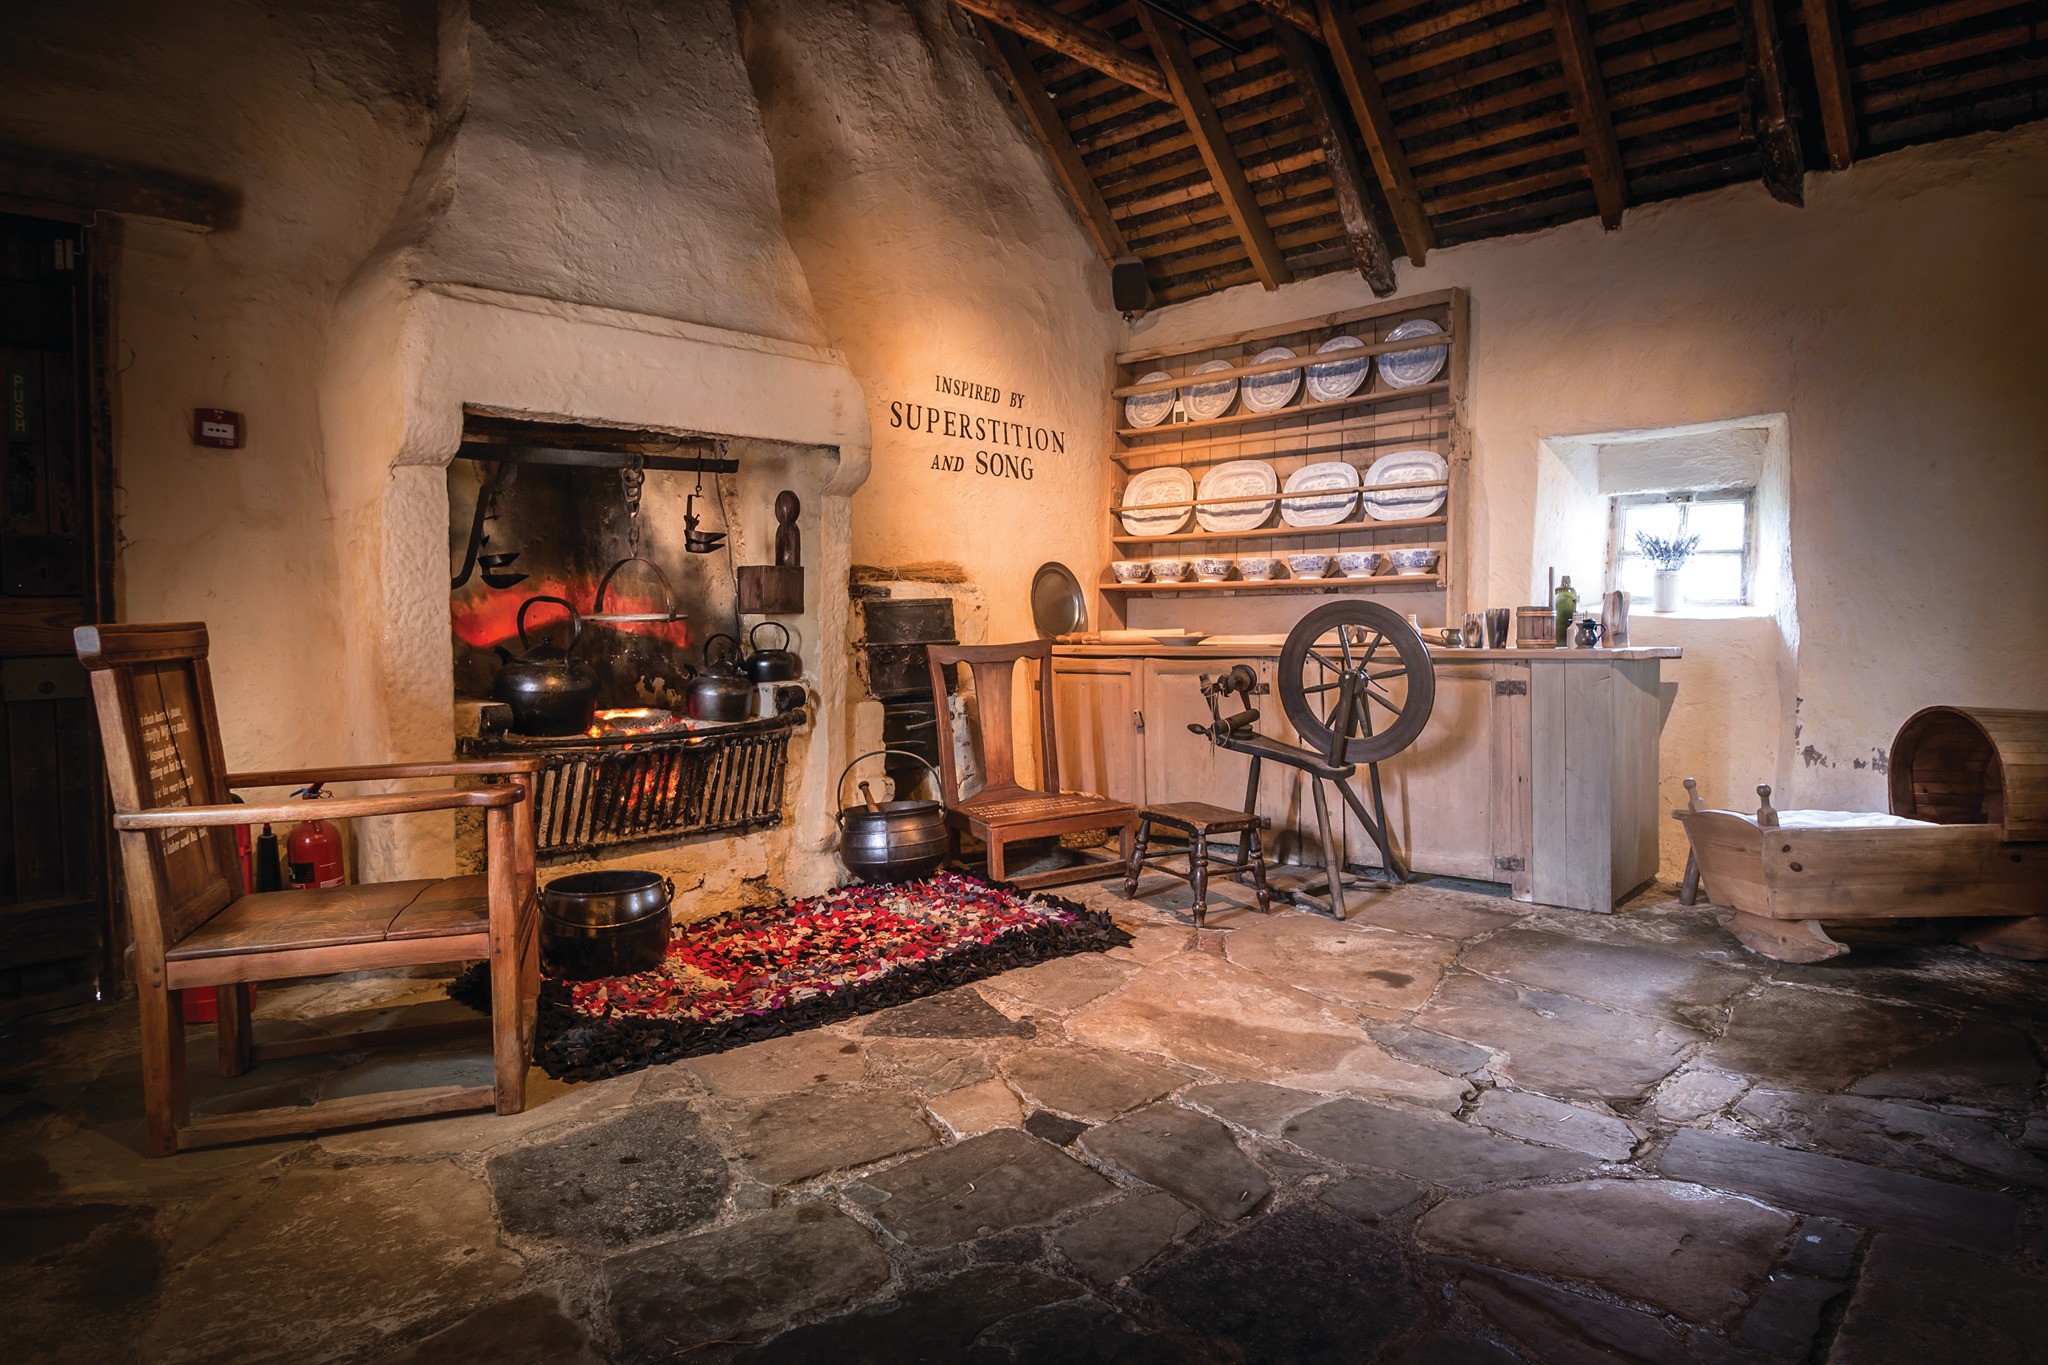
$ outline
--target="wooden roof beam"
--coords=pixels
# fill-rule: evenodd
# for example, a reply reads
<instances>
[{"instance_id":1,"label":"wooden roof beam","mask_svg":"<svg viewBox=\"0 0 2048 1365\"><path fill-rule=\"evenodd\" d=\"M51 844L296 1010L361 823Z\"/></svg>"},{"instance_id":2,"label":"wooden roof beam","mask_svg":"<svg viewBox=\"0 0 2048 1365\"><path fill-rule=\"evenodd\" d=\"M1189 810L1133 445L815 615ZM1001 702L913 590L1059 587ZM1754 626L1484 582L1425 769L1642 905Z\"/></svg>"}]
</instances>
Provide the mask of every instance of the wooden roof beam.
<instances>
[{"instance_id":1,"label":"wooden roof beam","mask_svg":"<svg viewBox=\"0 0 2048 1365\"><path fill-rule=\"evenodd\" d=\"M1337 118L1335 93L1328 83L1316 49L1304 35L1276 12L1272 26L1273 38L1294 79L1303 114L1323 146L1324 158L1352 259L1374 294L1384 297L1394 292L1395 283L1392 256L1364 190L1363 172L1349 136Z\"/></svg>"},{"instance_id":2,"label":"wooden roof beam","mask_svg":"<svg viewBox=\"0 0 2048 1365\"><path fill-rule=\"evenodd\" d=\"M1794 123L1797 108L1788 82L1772 0L1734 0L1734 11L1744 57L1750 130L1761 162L1761 180L1772 197L1794 206L1803 206L1804 163Z\"/></svg>"},{"instance_id":3,"label":"wooden roof beam","mask_svg":"<svg viewBox=\"0 0 2048 1365\"><path fill-rule=\"evenodd\" d=\"M1140 25L1200 152L1202 160L1262 284L1270 291L1291 280L1291 272L1250 185L1178 26L1141 4L1135 8Z\"/></svg>"},{"instance_id":4,"label":"wooden roof beam","mask_svg":"<svg viewBox=\"0 0 2048 1365\"><path fill-rule=\"evenodd\" d=\"M960 8L1037 42L1092 69L1115 78L1163 102L1173 103L1173 95L1155 59L1121 44L1105 34L1033 0L953 0Z\"/></svg>"},{"instance_id":5,"label":"wooden roof beam","mask_svg":"<svg viewBox=\"0 0 2048 1365\"><path fill-rule=\"evenodd\" d=\"M153 169L64 155L33 147L0 143L0 199L31 212L53 210L62 216L84 219L99 211L205 232L234 225L239 197L227 189Z\"/></svg>"},{"instance_id":6,"label":"wooden roof beam","mask_svg":"<svg viewBox=\"0 0 2048 1365\"><path fill-rule=\"evenodd\" d=\"M1283 20L1301 33L1319 42L1324 40L1323 28L1317 15L1313 0L1258 0L1259 4L1273 16Z\"/></svg>"},{"instance_id":7,"label":"wooden roof beam","mask_svg":"<svg viewBox=\"0 0 2048 1365\"><path fill-rule=\"evenodd\" d=\"M1592 38L1584 0L1549 0L1550 15L1589 178L1603 225L1609 230L1618 229L1628 197L1626 180L1604 84Z\"/></svg>"},{"instance_id":8,"label":"wooden roof beam","mask_svg":"<svg viewBox=\"0 0 2048 1365\"><path fill-rule=\"evenodd\" d=\"M1106 262L1111 263L1129 254L1124 237L1050 99L1020 39L1006 28L986 23L982 33L999 67L1083 224Z\"/></svg>"},{"instance_id":9,"label":"wooden roof beam","mask_svg":"<svg viewBox=\"0 0 2048 1365\"><path fill-rule=\"evenodd\" d=\"M1435 238L1398 137L1349 0L1316 0L1319 22L1335 66L1376 169L1406 253L1414 266L1423 265L1427 251L1435 246Z\"/></svg>"},{"instance_id":10,"label":"wooden roof beam","mask_svg":"<svg viewBox=\"0 0 2048 1365\"><path fill-rule=\"evenodd\" d=\"M1809 48L1818 92L1819 110L1831 169L1844 170L1855 160L1857 137L1856 114L1852 96L1843 25L1838 0L1804 0L1803 7Z\"/></svg>"}]
</instances>

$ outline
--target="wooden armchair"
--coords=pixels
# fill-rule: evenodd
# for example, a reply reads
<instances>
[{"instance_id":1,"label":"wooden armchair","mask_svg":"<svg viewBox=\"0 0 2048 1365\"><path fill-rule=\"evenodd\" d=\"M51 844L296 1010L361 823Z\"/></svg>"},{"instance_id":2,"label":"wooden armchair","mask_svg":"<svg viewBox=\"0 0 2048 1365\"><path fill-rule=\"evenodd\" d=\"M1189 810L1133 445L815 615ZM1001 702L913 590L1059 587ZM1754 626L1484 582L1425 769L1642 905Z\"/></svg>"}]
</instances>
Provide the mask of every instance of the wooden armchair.
<instances>
[{"instance_id":1,"label":"wooden armchair","mask_svg":"<svg viewBox=\"0 0 2048 1365\"><path fill-rule=\"evenodd\" d=\"M927 645L934 697L947 698L946 672L962 661L971 667L979 706L978 736L987 784L971 797L961 798L954 750L942 724L939 746L946 822L957 850L961 833L970 833L987 844L987 874L992 881L1004 881L1006 843L1099 829L1118 830L1121 856L1117 862L1097 861L1014 879L1019 888L1040 888L1122 874L1130 857L1137 811L1131 804L1096 795L1062 792L1058 783L1054 702L1050 671L1051 642L1043 639L1023 644L979 646ZM1013 738L1013 681L1017 662L1024 659L1037 660L1042 788L1023 787L1017 780Z\"/></svg>"},{"instance_id":2,"label":"wooden armchair","mask_svg":"<svg viewBox=\"0 0 2048 1365\"><path fill-rule=\"evenodd\" d=\"M530 790L538 759L226 773L201 623L87 626L75 630L75 649L92 676L133 938L129 962L139 998L147 1144L152 1156L208 1145L480 1108L515 1114L522 1109L538 987L535 839ZM334 1099L315 1104L190 1120L182 1027L177 991L215 989L220 1070L227 1077L276 1058L491 1030L495 1068L494 1085L430 1087ZM485 811L487 872L466 877L244 894L233 826L311 818L395 815L466 807ZM490 962L492 1018L350 1033L264 1045L252 1040L247 982L468 959ZM337 798L307 804L229 804L230 789L429 777L479 778L496 786Z\"/></svg>"}]
</instances>

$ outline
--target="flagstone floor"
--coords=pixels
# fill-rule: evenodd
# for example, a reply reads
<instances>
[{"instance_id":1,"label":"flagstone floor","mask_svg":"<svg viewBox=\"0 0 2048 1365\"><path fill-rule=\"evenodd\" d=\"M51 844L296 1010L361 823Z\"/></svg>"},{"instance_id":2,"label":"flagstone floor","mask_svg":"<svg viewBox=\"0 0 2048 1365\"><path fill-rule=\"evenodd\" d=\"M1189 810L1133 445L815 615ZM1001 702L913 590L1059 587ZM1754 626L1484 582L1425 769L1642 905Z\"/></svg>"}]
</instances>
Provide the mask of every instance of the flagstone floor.
<instances>
[{"instance_id":1,"label":"flagstone floor","mask_svg":"<svg viewBox=\"0 0 2048 1365\"><path fill-rule=\"evenodd\" d=\"M588 1085L540 1083L525 1115L461 1117L144 1160L131 1011L110 1006L14 1027L0 1074L0 1334L8 1361L759 1362L1626 1362L2048 1362L2048 1125L2041 1060L2048 1047L2048 966L1990 958L1911 930L1857 937L1850 957L1804 968L1747 955L1709 912L1650 896L1611 918L1541 910L1425 885L1361 896L1350 921L1228 907L1191 929L1185 890L1163 880L1140 901L1088 890L1135 933L1130 948L1040 965L844 1024ZM207 1039L192 1038L200 1108L242 1107L488 1073L474 1052L386 1053L276 1065L229 1084L210 1078ZM335 1007L427 1017L449 1008L435 979L381 978L278 990L262 1000L263 1030L287 1034Z\"/></svg>"}]
</instances>

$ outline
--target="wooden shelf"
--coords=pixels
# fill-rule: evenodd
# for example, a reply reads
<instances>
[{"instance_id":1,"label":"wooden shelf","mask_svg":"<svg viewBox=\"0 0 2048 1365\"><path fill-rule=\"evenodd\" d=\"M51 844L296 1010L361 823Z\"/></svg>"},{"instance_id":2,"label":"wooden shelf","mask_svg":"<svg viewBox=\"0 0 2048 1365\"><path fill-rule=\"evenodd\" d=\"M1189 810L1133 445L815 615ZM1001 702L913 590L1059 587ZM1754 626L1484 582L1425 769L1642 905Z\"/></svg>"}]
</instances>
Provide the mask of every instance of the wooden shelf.
<instances>
[{"instance_id":1,"label":"wooden shelf","mask_svg":"<svg viewBox=\"0 0 2048 1365\"><path fill-rule=\"evenodd\" d=\"M1449 332L1438 335L1372 343L1331 353L1314 352L1287 360L1240 365L1229 369L1175 377L1168 380L1126 385L1111 390L1113 399L1152 393L1171 393L1183 386L1216 384L1224 381L1304 369L1318 365L1335 364L1354 359L1444 347L1448 359Z\"/></svg>"},{"instance_id":2,"label":"wooden shelf","mask_svg":"<svg viewBox=\"0 0 2048 1365\"><path fill-rule=\"evenodd\" d=\"M1109 593L1246 592L1317 592L1374 591L1392 589L1437 589L1444 585L1441 576L1420 575L1414 576L1377 575L1369 578L1328 577L1316 579L1237 580L1211 583L1194 581L1175 583L1100 584L1100 591Z\"/></svg>"},{"instance_id":3,"label":"wooden shelf","mask_svg":"<svg viewBox=\"0 0 2048 1365\"><path fill-rule=\"evenodd\" d=\"M1399 520L1371 520L1312 527L1298 527L1284 524L1242 531L1217 532L1204 530L1147 537L1112 534L1112 543L1123 545L1153 545L1213 541L1320 537L1378 531L1399 530L1448 524L1448 516L1437 516Z\"/></svg>"},{"instance_id":4,"label":"wooden shelf","mask_svg":"<svg viewBox=\"0 0 2048 1365\"><path fill-rule=\"evenodd\" d=\"M1444 448L1450 444L1447 437L1379 436L1354 428L1330 429L1327 436L1346 438L1330 441L1316 433L1308 433L1315 443L1287 449L1246 452L1234 439L1221 437L1195 442L1193 446L1153 445L1126 451L1111 451L1110 458L1126 473L1134 474L1151 469L1181 466L1193 468L1245 459L1298 460L1305 464L1360 455L1365 458L1353 461L1363 470L1382 455L1424 447L1448 458ZM1216 444L1227 444L1220 454L1187 456L1190 449L1198 452ZM1449 423L1448 413L1432 413L1426 416ZM1277 433L1284 438L1292 433Z\"/></svg>"},{"instance_id":5,"label":"wooden shelf","mask_svg":"<svg viewBox=\"0 0 2048 1365\"><path fill-rule=\"evenodd\" d=\"M1144 428L1132 427L1116 429L1115 435L1122 440L1151 437L1174 436L1262 422L1278 422L1305 417L1312 417L1408 399L1421 398L1447 393L1451 386L1446 379L1408 388L1365 391L1334 402L1309 402L1268 412L1239 412L1210 419Z\"/></svg>"},{"instance_id":6,"label":"wooden shelf","mask_svg":"<svg viewBox=\"0 0 2048 1365\"><path fill-rule=\"evenodd\" d=\"M1222 336L1197 338L1170 345L1136 348L1116 354L1118 364L1132 365L1206 351L1238 347L1282 337L1340 328L1359 322L1424 315L1436 312L1449 312L1458 299L1456 290L1446 289L1384 301L1307 320L1267 325ZM1451 330L1453 317L1432 318Z\"/></svg>"}]
</instances>

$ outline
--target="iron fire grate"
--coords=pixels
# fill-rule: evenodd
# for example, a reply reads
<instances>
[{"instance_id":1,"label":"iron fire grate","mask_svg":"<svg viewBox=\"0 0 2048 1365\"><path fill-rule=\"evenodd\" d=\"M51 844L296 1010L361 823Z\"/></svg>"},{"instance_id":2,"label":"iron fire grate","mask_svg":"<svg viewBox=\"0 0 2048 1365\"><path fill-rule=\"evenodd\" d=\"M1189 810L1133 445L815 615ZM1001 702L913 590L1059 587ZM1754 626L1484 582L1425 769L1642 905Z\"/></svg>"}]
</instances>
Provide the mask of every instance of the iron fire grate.
<instances>
[{"instance_id":1,"label":"iron fire grate","mask_svg":"<svg viewBox=\"0 0 2048 1365\"><path fill-rule=\"evenodd\" d=\"M539 738L503 734L463 739L458 746L463 757L542 754L548 761L539 778L536 817L538 851L541 856L583 854L614 846L668 837L778 826L782 821L789 739L804 715L800 709L774 717L671 735Z\"/></svg>"}]
</instances>

